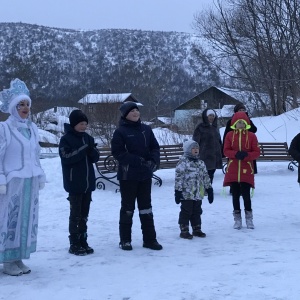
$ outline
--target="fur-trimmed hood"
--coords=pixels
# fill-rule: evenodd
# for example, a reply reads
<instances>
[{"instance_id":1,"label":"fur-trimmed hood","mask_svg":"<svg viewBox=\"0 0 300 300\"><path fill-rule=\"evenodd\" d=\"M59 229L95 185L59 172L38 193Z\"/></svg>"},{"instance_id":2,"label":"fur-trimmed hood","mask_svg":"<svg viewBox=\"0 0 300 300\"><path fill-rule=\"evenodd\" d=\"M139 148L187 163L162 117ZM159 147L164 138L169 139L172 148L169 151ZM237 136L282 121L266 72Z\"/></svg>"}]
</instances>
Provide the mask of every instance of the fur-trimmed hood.
<instances>
[{"instance_id":1,"label":"fur-trimmed hood","mask_svg":"<svg viewBox=\"0 0 300 300\"><path fill-rule=\"evenodd\" d=\"M250 121L249 117L248 116L245 112L236 112L233 116L231 120L231 124L230 128L234 130L236 129L236 124L239 120L243 120L246 126L245 129L248 130L251 128Z\"/></svg>"}]
</instances>

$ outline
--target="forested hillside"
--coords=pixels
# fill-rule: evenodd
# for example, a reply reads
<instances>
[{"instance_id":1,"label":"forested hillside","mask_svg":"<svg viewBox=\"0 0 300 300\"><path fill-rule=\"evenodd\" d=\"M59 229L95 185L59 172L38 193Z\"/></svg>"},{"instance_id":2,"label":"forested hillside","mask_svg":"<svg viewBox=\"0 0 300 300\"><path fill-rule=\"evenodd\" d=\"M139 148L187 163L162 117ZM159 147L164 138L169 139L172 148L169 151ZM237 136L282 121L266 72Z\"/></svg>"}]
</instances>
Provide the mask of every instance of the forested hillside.
<instances>
[{"instance_id":1,"label":"forested hillside","mask_svg":"<svg viewBox=\"0 0 300 300\"><path fill-rule=\"evenodd\" d=\"M219 76L208 60L203 58L198 54L201 47L201 41L193 35L185 33L144 31L138 30L105 30L81 31L66 29L61 29L21 23L0 23L0 81L2 87L8 87L11 79L17 77L25 81L31 91L31 95L38 105L39 109L56 105L74 105L87 93L108 93L131 92L142 102L150 107L160 106L160 113L166 115L175 107L209 86L219 84ZM154 110L148 110L149 117L154 114Z\"/></svg>"}]
</instances>

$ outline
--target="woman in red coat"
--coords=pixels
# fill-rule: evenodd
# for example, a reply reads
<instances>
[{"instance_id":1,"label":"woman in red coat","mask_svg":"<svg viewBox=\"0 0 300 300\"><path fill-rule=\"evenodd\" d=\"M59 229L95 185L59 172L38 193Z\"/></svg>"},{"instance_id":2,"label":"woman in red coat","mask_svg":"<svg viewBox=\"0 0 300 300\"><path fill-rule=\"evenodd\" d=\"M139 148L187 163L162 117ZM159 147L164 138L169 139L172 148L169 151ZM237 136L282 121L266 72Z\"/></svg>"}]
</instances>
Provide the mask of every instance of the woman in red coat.
<instances>
[{"instance_id":1,"label":"woman in red coat","mask_svg":"<svg viewBox=\"0 0 300 300\"><path fill-rule=\"evenodd\" d=\"M257 138L255 134L249 131L250 127L251 127L249 118L245 112L236 112L231 121L231 128L234 129L227 134L224 143L224 155L229 159L223 184L223 186L231 186L232 194L234 222L234 229L241 229L242 225L240 202L240 195L242 195L244 201L245 215L247 228L254 229L250 192L251 187L254 188L254 172L253 161L259 157L260 151Z\"/></svg>"}]
</instances>

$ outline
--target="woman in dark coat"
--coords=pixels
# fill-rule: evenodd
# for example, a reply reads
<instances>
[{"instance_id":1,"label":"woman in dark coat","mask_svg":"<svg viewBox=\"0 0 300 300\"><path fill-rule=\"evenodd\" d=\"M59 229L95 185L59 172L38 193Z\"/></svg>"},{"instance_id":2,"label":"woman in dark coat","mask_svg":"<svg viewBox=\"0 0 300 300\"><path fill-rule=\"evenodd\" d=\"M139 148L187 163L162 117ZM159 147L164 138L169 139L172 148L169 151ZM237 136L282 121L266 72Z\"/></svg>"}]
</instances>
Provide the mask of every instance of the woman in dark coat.
<instances>
[{"instance_id":1,"label":"woman in dark coat","mask_svg":"<svg viewBox=\"0 0 300 300\"><path fill-rule=\"evenodd\" d=\"M131 237L132 220L135 208L135 200L137 200L141 225L143 236L143 247L155 250L161 250L162 246L157 242L151 203L151 197L152 175L159 165L160 161L160 154L159 145L150 126L141 123L139 109L136 103L132 102L127 102L121 105L120 110L122 115L119 123L119 127L115 130L111 143L112 154L119 164L118 169L117 178L120 184L121 204L119 224L120 242L120 248L124 250L132 250Z\"/></svg>"},{"instance_id":2,"label":"woman in dark coat","mask_svg":"<svg viewBox=\"0 0 300 300\"><path fill-rule=\"evenodd\" d=\"M217 116L215 111L211 109L205 109L202 114L202 118L203 122L198 125L195 130L193 136L193 140L199 144L199 155L200 159L204 161L212 184L216 169L222 169L222 145L221 138L217 124Z\"/></svg>"}]
</instances>

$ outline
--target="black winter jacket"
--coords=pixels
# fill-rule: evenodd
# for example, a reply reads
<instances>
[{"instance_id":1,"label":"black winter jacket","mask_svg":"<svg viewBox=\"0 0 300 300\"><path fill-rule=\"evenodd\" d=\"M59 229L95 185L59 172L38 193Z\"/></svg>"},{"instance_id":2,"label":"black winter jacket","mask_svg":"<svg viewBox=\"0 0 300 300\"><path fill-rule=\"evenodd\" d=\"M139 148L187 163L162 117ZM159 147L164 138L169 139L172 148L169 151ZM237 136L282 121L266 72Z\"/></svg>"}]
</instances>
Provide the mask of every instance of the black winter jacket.
<instances>
[{"instance_id":1,"label":"black winter jacket","mask_svg":"<svg viewBox=\"0 0 300 300\"><path fill-rule=\"evenodd\" d=\"M292 140L289 149L289 153L295 161L296 160L299 164L300 162L300 134L299 132ZM298 167L298 183L300 183L300 167Z\"/></svg>"},{"instance_id":2,"label":"black winter jacket","mask_svg":"<svg viewBox=\"0 0 300 300\"><path fill-rule=\"evenodd\" d=\"M147 165L144 161L153 161L158 167L160 162L160 151L159 145L150 126L141 123L141 121L133 122L123 118L121 118L119 122L119 126L115 131L111 143L112 154L119 163L117 177L118 180L135 180L142 181L151 178L153 174L152 170Z\"/></svg>"},{"instance_id":3,"label":"black winter jacket","mask_svg":"<svg viewBox=\"0 0 300 300\"><path fill-rule=\"evenodd\" d=\"M221 138L217 124L217 116L216 116L212 125L208 121L207 114L206 116L207 109L205 109L202 114L202 118L203 122L197 125L196 129L194 131L192 139L199 144L199 155L200 159L204 161L206 166L207 170L222 169L222 145Z\"/></svg>"},{"instance_id":4,"label":"black winter jacket","mask_svg":"<svg viewBox=\"0 0 300 300\"><path fill-rule=\"evenodd\" d=\"M93 164L99 160L99 153L95 146L94 138L85 132L78 132L71 127L70 124L64 124L66 134L61 139L59 145L59 154L61 158L61 162L62 168L64 189L71 194L79 194L94 191L95 189L95 174Z\"/></svg>"}]
</instances>

